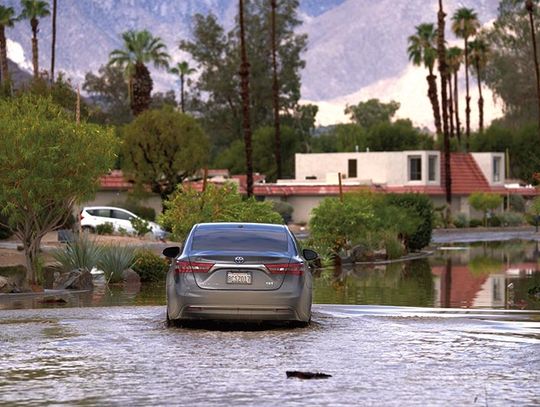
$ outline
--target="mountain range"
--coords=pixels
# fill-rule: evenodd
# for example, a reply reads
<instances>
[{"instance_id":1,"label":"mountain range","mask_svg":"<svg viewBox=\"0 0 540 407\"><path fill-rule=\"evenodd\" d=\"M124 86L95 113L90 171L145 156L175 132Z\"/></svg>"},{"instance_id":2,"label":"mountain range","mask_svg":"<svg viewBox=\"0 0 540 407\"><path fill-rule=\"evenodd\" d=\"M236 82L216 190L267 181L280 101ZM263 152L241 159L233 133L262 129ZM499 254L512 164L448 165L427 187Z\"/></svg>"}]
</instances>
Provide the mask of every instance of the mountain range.
<instances>
[{"instance_id":1,"label":"mountain range","mask_svg":"<svg viewBox=\"0 0 540 407\"><path fill-rule=\"evenodd\" d=\"M302 97L305 102L316 103L320 106L319 124L326 124L347 120L343 113L344 106L368 98L377 97L383 100L396 99L403 105L397 115L411 118L420 126L432 126L424 71L420 68L412 68L408 62L406 51L408 36L414 33L414 27L423 22L436 22L437 0L300 0L299 16L304 21L298 32L308 33L308 48L304 56L307 63L302 75ZM121 46L120 34L129 29L146 29L163 38L175 60L187 59L177 47L178 41L191 36L193 14L213 12L226 27L232 26L237 10L237 0L90 0L60 1L58 13L57 70L63 71L77 83L82 83L86 72L94 71L107 62L110 51ZM7 31L9 57L22 68L31 70L30 24L25 20ZM445 0L445 6L450 16L456 8L464 6L475 9L483 23L488 23L496 17L498 0ZM49 17L40 22L40 65L47 70L50 63L51 26ZM162 72L153 72L157 90L176 88L174 77ZM500 114L500 108L489 102L485 113L488 119ZM19 11L19 0L1 0Z\"/></svg>"}]
</instances>

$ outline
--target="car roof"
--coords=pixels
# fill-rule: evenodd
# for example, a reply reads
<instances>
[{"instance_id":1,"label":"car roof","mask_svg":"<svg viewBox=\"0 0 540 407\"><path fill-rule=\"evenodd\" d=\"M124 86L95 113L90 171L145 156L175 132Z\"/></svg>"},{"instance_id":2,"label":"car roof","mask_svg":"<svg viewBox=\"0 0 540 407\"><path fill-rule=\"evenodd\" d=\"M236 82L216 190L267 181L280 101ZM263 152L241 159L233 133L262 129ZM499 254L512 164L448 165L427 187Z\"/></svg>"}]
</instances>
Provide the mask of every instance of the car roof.
<instances>
[{"instance_id":1,"label":"car roof","mask_svg":"<svg viewBox=\"0 0 540 407\"><path fill-rule=\"evenodd\" d=\"M88 207L83 207L82 211L86 210L103 209L117 210L124 211L129 213L133 213L132 212L124 208L119 207L105 206L86 206Z\"/></svg>"},{"instance_id":2,"label":"car roof","mask_svg":"<svg viewBox=\"0 0 540 407\"><path fill-rule=\"evenodd\" d=\"M195 229L201 229L205 230L212 229L218 230L229 229L244 228L248 230L265 230L269 231L274 230L286 230L286 226L278 224L256 223L227 222L215 222L213 223L202 223L195 225Z\"/></svg>"}]
</instances>

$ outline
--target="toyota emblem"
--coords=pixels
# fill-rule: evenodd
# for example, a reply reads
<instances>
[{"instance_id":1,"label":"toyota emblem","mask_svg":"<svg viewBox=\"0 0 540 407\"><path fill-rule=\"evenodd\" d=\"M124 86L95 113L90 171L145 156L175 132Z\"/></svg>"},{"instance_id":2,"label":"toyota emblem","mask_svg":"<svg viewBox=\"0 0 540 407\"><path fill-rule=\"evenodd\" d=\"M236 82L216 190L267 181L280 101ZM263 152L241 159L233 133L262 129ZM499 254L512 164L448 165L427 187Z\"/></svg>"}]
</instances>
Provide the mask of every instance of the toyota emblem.
<instances>
[{"instance_id":1,"label":"toyota emblem","mask_svg":"<svg viewBox=\"0 0 540 407\"><path fill-rule=\"evenodd\" d=\"M243 261L245 261L243 257L237 256L239 257L235 257L234 261L236 262L234 263L241 264L245 262Z\"/></svg>"}]
</instances>

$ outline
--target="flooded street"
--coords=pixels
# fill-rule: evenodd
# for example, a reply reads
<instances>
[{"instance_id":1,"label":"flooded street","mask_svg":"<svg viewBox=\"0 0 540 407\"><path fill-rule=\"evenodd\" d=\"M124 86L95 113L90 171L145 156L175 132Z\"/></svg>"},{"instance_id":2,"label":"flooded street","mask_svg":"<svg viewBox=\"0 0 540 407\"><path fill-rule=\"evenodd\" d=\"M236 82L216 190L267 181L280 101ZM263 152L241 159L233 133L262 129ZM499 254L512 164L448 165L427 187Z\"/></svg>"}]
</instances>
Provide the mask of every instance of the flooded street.
<instances>
[{"instance_id":1,"label":"flooded street","mask_svg":"<svg viewBox=\"0 0 540 407\"><path fill-rule=\"evenodd\" d=\"M338 306L315 306L313 326L300 329L279 328L260 331L228 331L164 327L164 307L142 306L65 309L0 311L0 402L7 404L30 405L62 404L99 405L140 405L163 404L188 405L444 405L534 405L540 403L540 313L490 312L483 316L454 312L426 314L427 310L386 307ZM321 371L332 375L330 379L307 381L286 378L286 370Z\"/></svg>"},{"instance_id":2,"label":"flooded street","mask_svg":"<svg viewBox=\"0 0 540 407\"><path fill-rule=\"evenodd\" d=\"M131 287L96 287L95 291L44 296L28 295L4 295L0 300L0 404L17 405L75 404L80 405L329 405L464 405L495 406L540 404L540 289L538 243L507 242L443 246L427 259L390 265L368 266L349 265L315 271L313 323L306 328L252 326L171 328L165 326L165 299L163 283ZM286 372L291 370L328 373L333 377L323 380L286 379Z\"/></svg>"}]
</instances>

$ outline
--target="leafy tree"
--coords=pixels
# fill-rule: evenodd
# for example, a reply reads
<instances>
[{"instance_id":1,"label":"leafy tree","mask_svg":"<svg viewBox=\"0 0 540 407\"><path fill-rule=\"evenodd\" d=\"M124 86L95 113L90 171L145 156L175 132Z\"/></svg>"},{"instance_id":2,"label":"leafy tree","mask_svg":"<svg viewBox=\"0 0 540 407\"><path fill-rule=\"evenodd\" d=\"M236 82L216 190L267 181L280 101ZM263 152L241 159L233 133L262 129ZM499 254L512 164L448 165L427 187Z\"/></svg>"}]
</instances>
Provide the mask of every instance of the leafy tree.
<instances>
[{"instance_id":1,"label":"leafy tree","mask_svg":"<svg viewBox=\"0 0 540 407\"><path fill-rule=\"evenodd\" d=\"M7 45L5 33L5 28L13 27L13 26L16 21L14 8L0 5L0 70L2 82L6 87L9 87L10 79L8 67L7 50Z\"/></svg>"},{"instance_id":2,"label":"leafy tree","mask_svg":"<svg viewBox=\"0 0 540 407\"><path fill-rule=\"evenodd\" d=\"M181 111L185 113L185 93L184 89L186 77L196 72L196 70L190 67L188 61L183 61L178 63L172 68L168 71L171 73L179 77L180 81L180 101Z\"/></svg>"},{"instance_id":3,"label":"leafy tree","mask_svg":"<svg viewBox=\"0 0 540 407\"><path fill-rule=\"evenodd\" d=\"M190 176L205 165L208 158L208 139L194 118L185 114L175 111L170 107L165 107L160 110L149 110L142 113L131 123L122 129L124 145L125 171L132 175L137 184L149 186L153 192L160 194L162 201L166 199L186 177Z\"/></svg>"},{"instance_id":4,"label":"leafy tree","mask_svg":"<svg viewBox=\"0 0 540 407\"><path fill-rule=\"evenodd\" d=\"M276 21L278 5L277 0L271 0L271 41L272 63L272 94L274 118L274 131L275 135L274 152L277 170L277 177L278 179L282 178L282 168L281 145L281 128L280 116L279 93L278 63L277 56L277 26Z\"/></svg>"},{"instance_id":5,"label":"leafy tree","mask_svg":"<svg viewBox=\"0 0 540 407\"><path fill-rule=\"evenodd\" d=\"M487 64L490 53L490 44L483 38L477 35L477 38L469 43L470 51L470 55L475 74L476 74L477 78L479 94L478 104L479 110L479 131L481 134L484 130L484 100L482 94L482 79L483 71Z\"/></svg>"},{"instance_id":6,"label":"leafy tree","mask_svg":"<svg viewBox=\"0 0 540 407\"><path fill-rule=\"evenodd\" d=\"M532 0L526 0L525 5L529 18L530 30L532 42L535 71L538 109L538 116L539 130L540 128L540 69L538 57L538 52L536 36L536 31L534 19L535 17L535 9L537 9L537 4Z\"/></svg>"},{"instance_id":7,"label":"leafy tree","mask_svg":"<svg viewBox=\"0 0 540 407\"><path fill-rule=\"evenodd\" d=\"M34 78L37 79L39 75L38 41L37 36L39 23L39 19L50 15L49 5L47 1L39 0L21 0L21 4L23 8L20 18L30 20L30 22L32 33L32 52L33 70Z\"/></svg>"},{"instance_id":8,"label":"leafy tree","mask_svg":"<svg viewBox=\"0 0 540 407\"><path fill-rule=\"evenodd\" d=\"M160 223L172 231L173 238L179 241L183 241L190 230L196 223L211 222L244 222L281 224L283 221L281 215L273 210L272 202L258 202L253 198L243 200L235 184L230 183L220 186L209 183L204 192L199 192L192 188L179 186L177 190L169 198L165 203L166 211L160 217Z\"/></svg>"},{"instance_id":9,"label":"leafy tree","mask_svg":"<svg viewBox=\"0 0 540 407\"><path fill-rule=\"evenodd\" d=\"M511 166L513 171L513 175L530 183L537 184L539 180L535 179L534 174L540 172L540 143L538 143L538 129L536 125L537 124L525 126L514 134L514 140L512 144L512 148L510 153L511 159Z\"/></svg>"},{"instance_id":10,"label":"leafy tree","mask_svg":"<svg viewBox=\"0 0 540 407\"><path fill-rule=\"evenodd\" d=\"M457 37L464 39L465 72L466 82L466 124L467 148L469 144L470 132L470 115L471 111L470 106L469 83L469 38L475 35L480 26L477 14L474 10L463 7L456 10L452 18L452 30Z\"/></svg>"},{"instance_id":11,"label":"leafy tree","mask_svg":"<svg viewBox=\"0 0 540 407\"><path fill-rule=\"evenodd\" d=\"M151 63L157 68L168 68L170 57L166 51L166 47L160 37L154 37L148 30L138 31L129 30L121 35L124 42L122 49L116 49L110 53L110 58L109 65L117 66L123 69L126 77L128 77L129 93L133 115L136 116L149 108L151 101L151 94L153 87L153 82L149 71L146 65Z\"/></svg>"},{"instance_id":12,"label":"leafy tree","mask_svg":"<svg viewBox=\"0 0 540 407\"><path fill-rule=\"evenodd\" d=\"M124 74L121 68L114 66L101 66L98 71L97 75L91 72L86 74L82 89L86 91L92 104L97 106L103 113L99 119L102 123L115 125L124 124L132 121L133 117L130 107L128 89L125 84Z\"/></svg>"},{"instance_id":13,"label":"leafy tree","mask_svg":"<svg viewBox=\"0 0 540 407\"><path fill-rule=\"evenodd\" d=\"M371 151L395 151L412 150L420 148L432 148L433 144L430 137L422 134L412 126L411 120L399 120L394 123L381 123L372 127L369 131L367 137L367 145Z\"/></svg>"},{"instance_id":14,"label":"leafy tree","mask_svg":"<svg viewBox=\"0 0 540 407\"><path fill-rule=\"evenodd\" d=\"M241 98L238 90L240 57L240 47L238 31L238 20L231 31L226 32L213 14L205 16L198 14L194 16L193 40L181 42L180 48L190 54L197 65L199 75L194 84L193 112L202 117L203 126L212 139L217 151L227 147L235 140L242 137L242 129ZM271 5L267 0L252 0L245 3L244 20L247 40L246 45L247 58L250 63L251 119L252 129L273 124L272 91L271 24L270 25ZM298 0L291 0L280 4L276 11L276 36L277 50L279 86L279 103L282 114L296 115L300 93L300 71L305 64L300 55L306 49L306 36L296 34L296 30L301 23L297 18Z\"/></svg>"},{"instance_id":15,"label":"leafy tree","mask_svg":"<svg viewBox=\"0 0 540 407\"><path fill-rule=\"evenodd\" d=\"M32 284L37 283L39 278L39 249L41 240L45 234L61 226L69 217L73 204L89 199L97 188L97 179L109 169L113 160L116 141L112 133L97 126L83 123L77 126L62 108L54 104L51 98L41 98L28 94L9 101L0 101L0 195L0 204L11 228L22 242L26 259L27 281Z\"/></svg>"},{"instance_id":16,"label":"leafy tree","mask_svg":"<svg viewBox=\"0 0 540 407\"><path fill-rule=\"evenodd\" d=\"M470 195L468 199L469 203L475 210L483 212L483 218L484 226L487 226L487 215L488 211L494 210L498 208L502 205L503 199L500 195L491 193L486 193L478 192Z\"/></svg>"},{"instance_id":17,"label":"leafy tree","mask_svg":"<svg viewBox=\"0 0 540 407\"><path fill-rule=\"evenodd\" d=\"M178 105L175 98L175 92L172 90L165 92L157 92L152 95L150 107L152 109L160 109L166 106L170 106L171 107L176 108Z\"/></svg>"},{"instance_id":18,"label":"leafy tree","mask_svg":"<svg viewBox=\"0 0 540 407\"><path fill-rule=\"evenodd\" d=\"M429 73L427 77L428 87L428 97L432 106L434 119L436 130L438 134L442 134L439 100L438 98L436 77L434 73L434 66L437 58L436 43L437 31L434 24L423 23L415 27L416 33L408 38L408 46L407 50L410 60L414 65L419 66L423 65L427 68Z\"/></svg>"},{"instance_id":19,"label":"leafy tree","mask_svg":"<svg viewBox=\"0 0 540 407\"><path fill-rule=\"evenodd\" d=\"M390 123L393 117L400 107L399 103L395 101L391 101L388 103L384 103L376 99L371 99L365 102L361 102L356 105L346 105L345 114L349 114L354 122L366 129L369 129L373 126L382 123Z\"/></svg>"}]
</instances>

